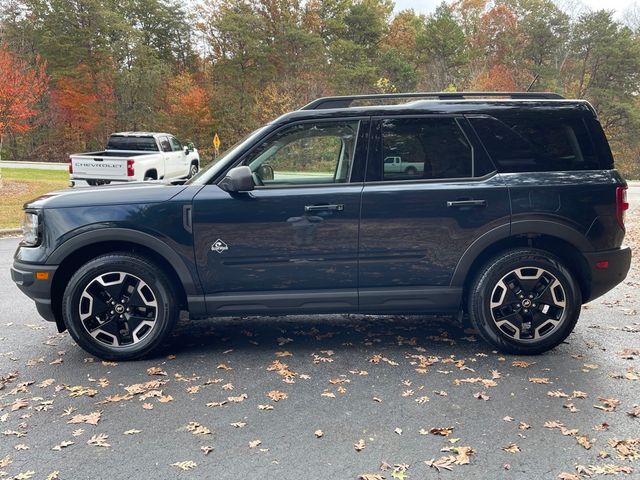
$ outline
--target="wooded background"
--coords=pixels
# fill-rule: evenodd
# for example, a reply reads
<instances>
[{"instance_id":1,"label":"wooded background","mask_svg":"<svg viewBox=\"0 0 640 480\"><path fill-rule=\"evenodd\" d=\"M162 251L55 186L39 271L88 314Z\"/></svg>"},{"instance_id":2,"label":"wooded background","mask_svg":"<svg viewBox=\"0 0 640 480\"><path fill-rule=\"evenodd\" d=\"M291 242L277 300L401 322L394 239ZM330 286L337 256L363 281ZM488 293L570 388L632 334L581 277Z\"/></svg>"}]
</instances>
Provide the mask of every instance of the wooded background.
<instances>
[{"instance_id":1,"label":"wooded background","mask_svg":"<svg viewBox=\"0 0 640 480\"><path fill-rule=\"evenodd\" d=\"M433 15L423 16L408 10L395 13L392 0L202 0L185 3L174 0L3 0L0 15L0 132L3 160L66 161L70 153L102 148L110 132L128 130L170 131L183 140L192 140L203 152L205 160L211 160L213 133L219 132L223 150L252 129L321 95L446 90L516 90L553 91L571 98L586 98L594 105L609 136L618 165L628 177L640 178L640 97L640 16L634 7L617 20L612 11L588 11L575 0L561 5L551 0L460 0L441 4Z\"/></svg>"}]
</instances>

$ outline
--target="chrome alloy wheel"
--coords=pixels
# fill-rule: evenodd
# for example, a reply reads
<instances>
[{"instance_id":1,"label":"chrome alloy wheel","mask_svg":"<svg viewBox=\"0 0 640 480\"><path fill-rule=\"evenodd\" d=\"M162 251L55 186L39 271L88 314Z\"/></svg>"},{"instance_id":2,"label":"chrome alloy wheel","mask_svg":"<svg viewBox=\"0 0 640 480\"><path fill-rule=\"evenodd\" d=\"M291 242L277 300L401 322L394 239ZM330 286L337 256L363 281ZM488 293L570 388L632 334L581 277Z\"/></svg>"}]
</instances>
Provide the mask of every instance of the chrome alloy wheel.
<instances>
[{"instance_id":1,"label":"chrome alloy wheel","mask_svg":"<svg viewBox=\"0 0 640 480\"><path fill-rule=\"evenodd\" d=\"M81 323L87 332L98 342L111 348L126 347L136 344L146 338L155 326L158 315L158 306L156 296L150 287L141 279L133 274L122 272L110 272L99 275L89 282L83 291L79 303L79 314Z\"/></svg>"},{"instance_id":2,"label":"chrome alloy wheel","mask_svg":"<svg viewBox=\"0 0 640 480\"><path fill-rule=\"evenodd\" d=\"M505 335L520 342L535 341L548 336L560 326L566 317L567 301L564 287L555 275L540 267L520 267L509 272L498 281L491 294L490 305L491 316L497 328Z\"/></svg>"}]
</instances>

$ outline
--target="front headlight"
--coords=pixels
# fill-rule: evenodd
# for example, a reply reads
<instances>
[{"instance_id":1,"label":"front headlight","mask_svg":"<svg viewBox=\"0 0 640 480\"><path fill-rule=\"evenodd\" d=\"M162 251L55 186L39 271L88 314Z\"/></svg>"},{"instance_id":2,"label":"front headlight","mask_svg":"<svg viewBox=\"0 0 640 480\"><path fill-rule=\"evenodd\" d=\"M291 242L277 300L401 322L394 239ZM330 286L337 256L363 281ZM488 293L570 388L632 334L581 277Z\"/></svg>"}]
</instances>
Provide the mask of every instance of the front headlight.
<instances>
[{"instance_id":1,"label":"front headlight","mask_svg":"<svg viewBox=\"0 0 640 480\"><path fill-rule=\"evenodd\" d=\"M39 226L40 215L35 212L25 212L22 225L23 233L22 245L27 246L37 246L40 241L40 224Z\"/></svg>"}]
</instances>

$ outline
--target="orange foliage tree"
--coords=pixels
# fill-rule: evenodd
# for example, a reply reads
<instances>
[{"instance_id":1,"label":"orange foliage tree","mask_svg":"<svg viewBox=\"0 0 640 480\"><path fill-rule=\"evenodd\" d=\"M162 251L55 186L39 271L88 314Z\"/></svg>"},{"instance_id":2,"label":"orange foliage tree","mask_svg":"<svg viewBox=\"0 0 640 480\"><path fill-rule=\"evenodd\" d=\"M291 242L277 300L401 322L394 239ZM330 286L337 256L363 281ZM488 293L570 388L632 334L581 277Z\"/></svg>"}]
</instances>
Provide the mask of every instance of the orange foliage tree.
<instances>
[{"instance_id":1,"label":"orange foliage tree","mask_svg":"<svg viewBox=\"0 0 640 480\"><path fill-rule=\"evenodd\" d=\"M7 45L1 44L0 49L0 138L4 135L12 133L24 133L34 126L33 120L39 112L38 104L47 90L48 84L48 78L45 72L45 64L36 59L36 67L31 67L24 61L19 59L8 49Z\"/></svg>"},{"instance_id":2,"label":"orange foliage tree","mask_svg":"<svg viewBox=\"0 0 640 480\"><path fill-rule=\"evenodd\" d=\"M164 103L162 118L163 128L179 136L182 141L194 141L198 148L209 147L213 136L213 122L210 109L211 95L205 88L197 84L193 76L188 73L182 73L171 79L165 86Z\"/></svg>"},{"instance_id":3,"label":"orange foliage tree","mask_svg":"<svg viewBox=\"0 0 640 480\"><path fill-rule=\"evenodd\" d=\"M113 89L109 76L102 73L92 71L88 66L81 64L75 68L71 75L59 77L52 92L52 96L56 111L57 120L65 127L67 140L75 141L77 147L84 147L85 139L93 139L97 142L104 141L104 137L113 126L114 113L113 106Z\"/></svg>"},{"instance_id":4,"label":"orange foliage tree","mask_svg":"<svg viewBox=\"0 0 640 480\"><path fill-rule=\"evenodd\" d=\"M491 91L504 90L520 90L526 82L521 79L517 62L520 56L519 48L523 41L516 16L506 5L499 4L480 16L474 36L474 44L479 47L481 56L477 59L483 66L471 79L471 88Z\"/></svg>"}]
</instances>

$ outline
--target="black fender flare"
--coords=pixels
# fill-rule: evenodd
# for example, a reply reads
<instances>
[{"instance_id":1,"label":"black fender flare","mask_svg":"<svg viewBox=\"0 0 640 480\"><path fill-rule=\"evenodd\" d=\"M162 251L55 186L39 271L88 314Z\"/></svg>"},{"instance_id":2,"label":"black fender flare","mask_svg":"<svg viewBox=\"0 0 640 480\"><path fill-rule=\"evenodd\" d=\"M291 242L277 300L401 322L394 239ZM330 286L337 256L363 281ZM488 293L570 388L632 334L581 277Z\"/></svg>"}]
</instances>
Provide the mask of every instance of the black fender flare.
<instances>
[{"instance_id":1,"label":"black fender flare","mask_svg":"<svg viewBox=\"0 0 640 480\"><path fill-rule=\"evenodd\" d=\"M472 266L482 252L497 242L521 235L544 235L562 240L576 248L577 252L584 252L594 250L583 234L571 226L561 222L543 219L529 219L516 221L496 227L486 232L471 244L463 254L457 264L450 283L451 286L464 286L468 274Z\"/></svg>"},{"instance_id":2,"label":"black fender flare","mask_svg":"<svg viewBox=\"0 0 640 480\"><path fill-rule=\"evenodd\" d=\"M58 265L79 249L94 244L112 241L121 241L136 244L150 249L159 255L173 267L183 286L187 295L197 295L201 294L199 282L194 279L190 271L183 260L174 249L158 238L147 233L125 228L113 228L109 227L81 233L67 240L59 246L50 254L45 263L51 265Z\"/></svg>"}]
</instances>

